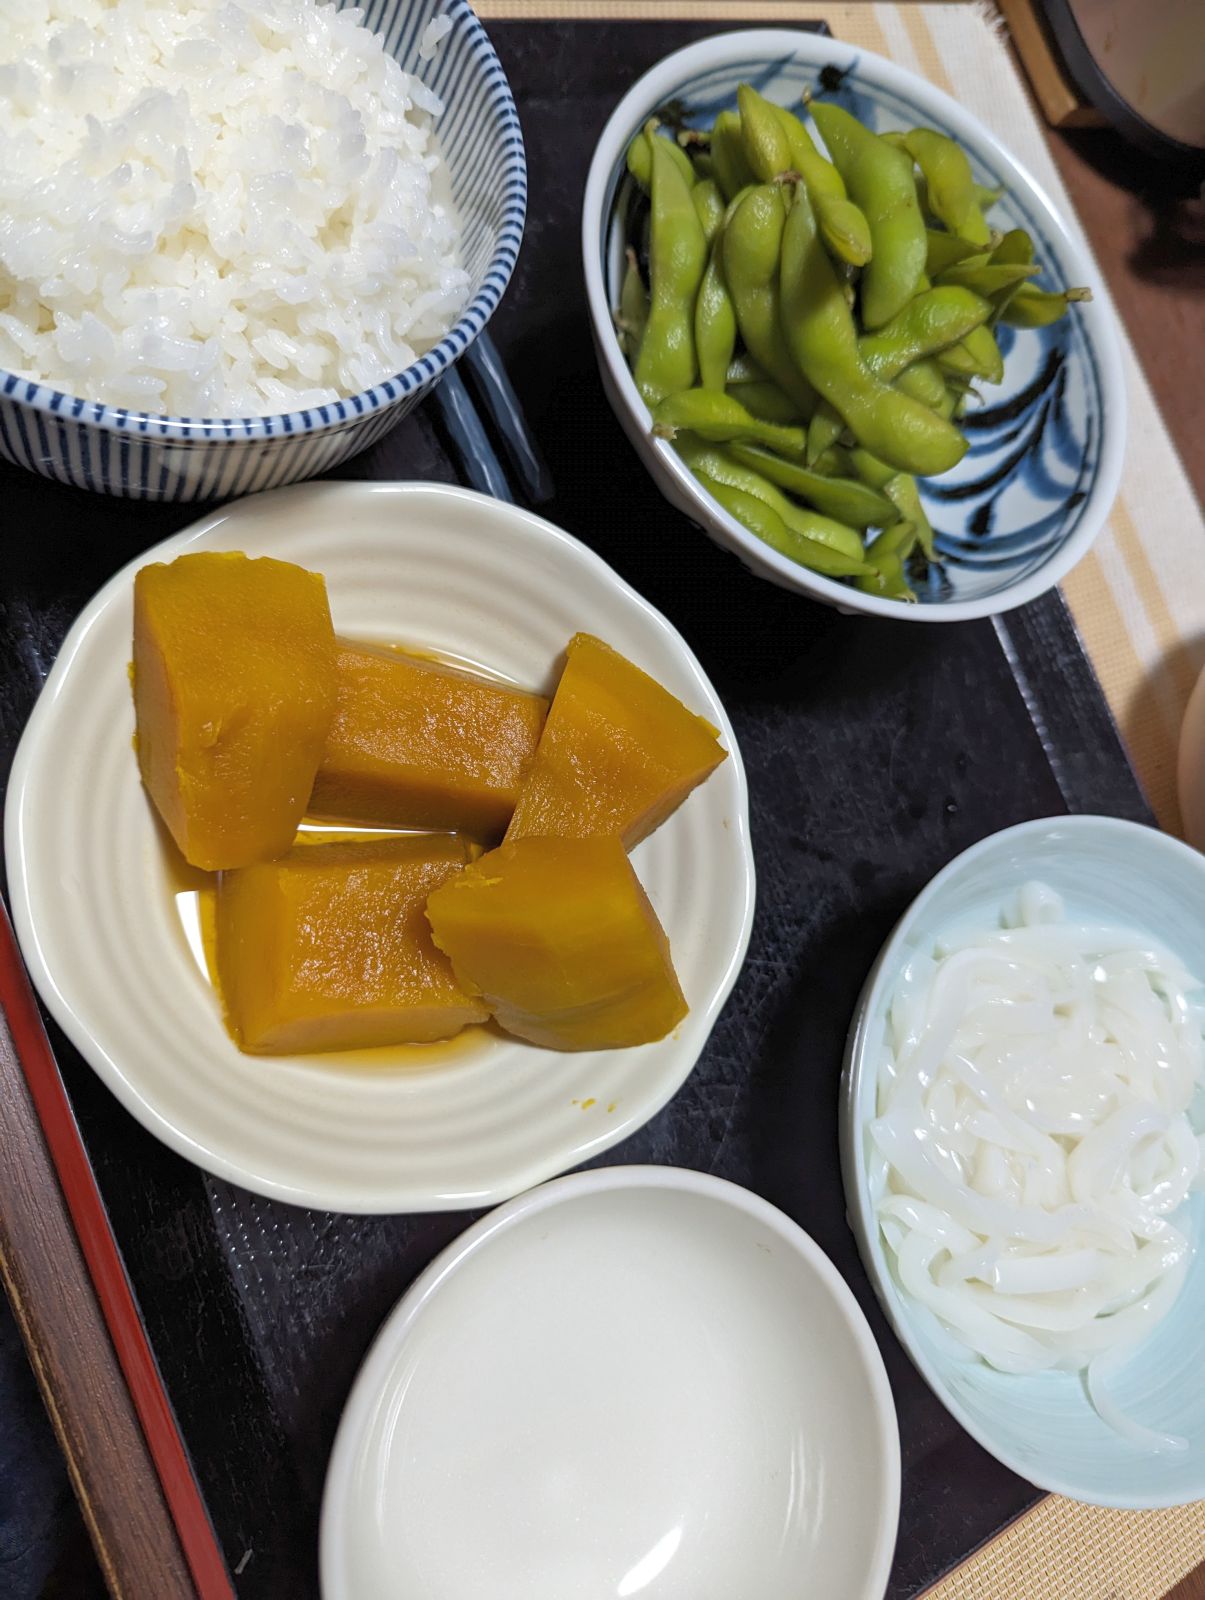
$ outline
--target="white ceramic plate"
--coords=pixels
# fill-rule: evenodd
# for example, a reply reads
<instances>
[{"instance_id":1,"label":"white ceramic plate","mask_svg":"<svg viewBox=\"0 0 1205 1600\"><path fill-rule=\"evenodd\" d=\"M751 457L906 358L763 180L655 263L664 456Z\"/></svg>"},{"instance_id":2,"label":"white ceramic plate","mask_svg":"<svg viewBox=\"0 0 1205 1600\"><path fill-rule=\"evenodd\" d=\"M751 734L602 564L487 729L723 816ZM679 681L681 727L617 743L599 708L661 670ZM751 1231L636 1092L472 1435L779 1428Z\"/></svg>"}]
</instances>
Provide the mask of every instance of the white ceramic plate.
<instances>
[{"instance_id":1,"label":"white ceramic plate","mask_svg":"<svg viewBox=\"0 0 1205 1600\"><path fill-rule=\"evenodd\" d=\"M473 1225L420 1276L382 1329L351 1392L329 1466L320 1526L323 1600L725 1600L881 1600L893 1553L899 1502L899 1442L890 1388L877 1346L850 1290L814 1242L784 1215L748 1191L709 1176L672 1168L620 1167L577 1174L526 1194Z\"/></svg>"},{"instance_id":2,"label":"white ceramic plate","mask_svg":"<svg viewBox=\"0 0 1205 1600\"><path fill-rule=\"evenodd\" d=\"M381 1212L478 1207L507 1197L612 1146L647 1121L677 1090L695 1063L746 952L754 895L744 772L728 717L694 657L673 627L580 542L531 514L466 491L437 485L320 484L275 492L227 507L138 558L101 590L70 631L24 735L12 770L6 818L7 866L17 932L35 984L58 1022L116 1095L149 1130L205 1169L264 1194L326 1210ZM671 1037L640 1049L563 1055L497 1037L475 1048L410 1065L332 1063L321 1056L258 1059L240 1054L224 1031L217 1001L186 936L169 861L132 755L133 711L128 681L134 572L139 565L198 549L236 549L288 559L326 574L336 629L349 635L419 644L479 663L526 686L551 688L559 655L578 628L600 635L719 727L730 759L634 854L634 862L667 931L691 1013Z\"/></svg>"}]
</instances>

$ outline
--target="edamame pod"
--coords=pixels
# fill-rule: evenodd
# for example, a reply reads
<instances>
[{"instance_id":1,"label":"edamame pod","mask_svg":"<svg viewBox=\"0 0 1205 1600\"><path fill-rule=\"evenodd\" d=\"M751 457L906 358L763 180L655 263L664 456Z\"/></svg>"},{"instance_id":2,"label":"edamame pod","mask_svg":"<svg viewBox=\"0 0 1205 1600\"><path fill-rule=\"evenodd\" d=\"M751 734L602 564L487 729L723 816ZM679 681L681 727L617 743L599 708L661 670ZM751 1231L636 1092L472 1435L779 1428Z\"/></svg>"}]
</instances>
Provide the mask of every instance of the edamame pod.
<instances>
[{"instance_id":1,"label":"edamame pod","mask_svg":"<svg viewBox=\"0 0 1205 1600\"><path fill-rule=\"evenodd\" d=\"M862 319L868 329L874 330L894 317L913 295L925 266L927 251L926 232L917 197L911 158L878 138L841 107L823 102L813 102L810 109L851 198L860 207L869 225L872 253L863 273L861 288Z\"/></svg>"},{"instance_id":2,"label":"edamame pod","mask_svg":"<svg viewBox=\"0 0 1205 1600\"><path fill-rule=\"evenodd\" d=\"M759 182L767 183L791 169L791 152L785 129L773 106L748 84L743 83L738 86L737 95L743 145L746 161Z\"/></svg>"},{"instance_id":3,"label":"edamame pod","mask_svg":"<svg viewBox=\"0 0 1205 1600\"><path fill-rule=\"evenodd\" d=\"M905 368L895 379L896 386L904 392L919 400L940 415L948 417L952 415L954 403L949 394L942 372L934 358L924 358Z\"/></svg>"},{"instance_id":4,"label":"edamame pod","mask_svg":"<svg viewBox=\"0 0 1205 1600\"><path fill-rule=\"evenodd\" d=\"M709 257L694 308L695 341L700 380L703 391L723 391L726 384L728 367L733 355L737 334L736 313L724 274L722 256L723 236L718 233L711 245Z\"/></svg>"},{"instance_id":5,"label":"edamame pod","mask_svg":"<svg viewBox=\"0 0 1205 1600\"><path fill-rule=\"evenodd\" d=\"M710 152L716 180L726 201L731 202L741 190L754 184L756 180L745 156L740 119L736 112L725 110L719 113L712 128Z\"/></svg>"},{"instance_id":6,"label":"edamame pod","mask_svg":"<svg viewBox=\"0 0 1205 1600\"><path fill-rule=\"evenodd\" d=\"M974 182L968 159L960 147L949 138L929 128L918 127L904 135L904 148L920 168L926 181L930 206L937 218L954 234L960 233L975 207ZM987 237L985 228L983 242Z\"/></svg>"},{"instance_id":7,"label":"edamame pod","mask_svg":"<svg viewBox=\"0 0 1205 1600\"><path fill-rule=\"evenodd\" d=\"M796 402L802 413L810 418L817 402L814 390L796 367L783 343L780 322L779 260L785 220L780 187L767 185L753 188L737 206L724 230L724 269L735 308L739 330L748 351L763 371Z\"/></svg>"},{"instance_id":8,"label":"edamame pod","mask_svg":"<svg viewBox=\"0 0 1205 1600\"><path fill-rule=\"evenodd\" d=\"M681 429L713 443L727 443L735 440L759 442L787 455L802 456L806 441L804 431L799 428L768 423L754 416L736 399L725 393L702 389L690 389L665 397L653 410L653 433L672 440Z\"/></svg>"},{"instance_id":9,"label":"edamame pod","mask_svg":"<svg viewBox=\"0 0 1205 1600\"><path fill-rule=\"evenodd\" d=\"M770 451L753 444L733 443L728 452L738 461L758 472L780 488L800 497L821 513L856 529L886 526L896 517L895 505L886 496L854 479L833 478L781 458Z\"/></svg>"},{"instance_id":10,"label":"edamame pod","mask_svg":"<svg viewBox=\"0 0 1205 1600\"><path fill-rule=\"evenodd\" d=\"M711 245L719 231L724 219L725 203L718 186L713 179L706 179L696 183L691 192L691 196L707 243Z\"/></svg>"},{"instance_id":11,"label":"edamame pod","mask_svg":"<svg viewBox=\"0 0 1205 1600\"><path fill-rule=\"evenodd\" d=\"M844 420L858 443L898 470L929 476L948 470L965 454L967 443L953 425L875 376L861 359L856 328L832 265L820 242L812 208L803 189L798 187L783 233L781 278L783 331L790 354L808 380Z\"/></svg>"},{"instance_id":12,"label":"edamame pod","mask_svg":"<svg viewBox=\"0 0 1205 1600\"><path fill-rule=\"evenodd\" d=\"M951 285L930 289L916 296L890 322L873 334L864 335L857 343L861 357L872 372L885 381L893 379L915 362L957 342L974 328L986 322L992 311L990 302L965 288Z\"/></svg>"},{"instance_id":13,"label":"edamame pod","mask_svg":"<svg viewBox=\"0 0 1205 1600\"><path fill-rule=\"evenodd\" d=\"M986 298L1039 274L1041 267L1031 263L1002 263L982 262L975 257L946 269L938 279L940 286L962 286Z\"/></svg>"},{"instance_id":14,"label":"edamame pod","mask_svg":"<svg viewBox=\"0 0 1205 1600\"><path fill-rule=\"evenodd\" d=\"M1021 328L1042 328L1059 320L1066 312L1070 304L1089 302L1093 297L1089 288L1072 288L1062 292L1044 291L1031 284L1023 284L1002 314L1001 320L1010 325Z\"/></svg>"},{"instance_id":15,"label":"edamame pod","mask_svg":"<svg viewBox=\"0 0 1205 1600\"><path fill-rule=\"evenodd\" d=\"M1004 370L1003 357L990 328L984 324L972 330L959 342L940 354L937 359L944 371L960 376L982 379L993 384L1002 381Z\"/></svg>"},{"instance_id":16,"label":"edamame pod","mask_svg":"<svg viewBox=\"0 0 1205 1600\"><path fill-rule=\"evenodd\" d=\"M922 504L915 479L908 474L897 474L884 487L884 494L897 509L901 519L910 523L913 527L916 539L928 560L934 560L934 533Z\"/></svg>"},{"instance_id":17,"label":"edamame pod","mask_svg":"<svg viewBox=\"0 0 1205 1600\"><path fill-rule=\"evenodd\" d=\"M624 351L632 365L636 360L649 312L649 295L639 271L635 251L629 247L626 253L626 267L621 289L619 309L615 319Z\"/></svg>"},{"instance_id":18,"label":"edamame pod","mask_svg":"<svg viewBox=\"0 0 1205 1600\"><path fill-rule=\"evenodd\" d=\"M860 481L871 487L882 490L891 479L897 475L896 469L881 460L870 452L860 447L854 447L848 451L850 465Z\"/></svg>"},{"instance_id":19,"label":"edamame pod","mask_svg":"<svg viewBox=\"0 0 1205 1600\"><path fill-rule=\"evenodd\" d=\"M671 157L688 186L693 187L696 180L695 171L688 155L669 137L662 137L658 132L659 124L651 118L629 144L627 155L627 168L639 186L647 193L651 193L652 175L652 142L660 138L671 153Z\"/></svg>"},{"instance_id":20,"label":"edamame pod","mask_svg":"<svg viewBox=\"0 0 1205 1600\"><path fill-rule=\"evenodd\" d=\"M705 473L692 469L697 480L718 503L766 544L803 566L831 577L851 577L872 576L874 571L865 560L841 554L828 546L795 533L765 502L732 485L712 478Z\"/></svg>"},{"instance_id":21,"label":"edamame pod","mask_svg":"<svg viewBox=\"0 0 1205 1600\"><path fill-rule=\"evenodd\" d=\"M927 230L927 241L926 272L931 277L935 277L947 268L980 252L981 246L960 238L953 234L934 230Z\"/></svg>"},{"instance_id":22,"label":"edamame pod","mask_svg":"<svg viewBox=\"0 0 1205 1600\"><path fill-rule=\"evenodd\" d=\"M650 250L650 309L635 369L635 380L645 402L651 407L667 394L691 387L697 374L693 321L694 304L706 264L707 247L689 189L670 152L673 148L667 139L653 139Z\"/></svg>"},{"instance_id":23,"label":"edamame pod","mask_svg":"<svg viewBox=\"0 0 1205 1600\"><path fill-rule=\"evenodd\" d=\"M705 473L711 478L759 498L777 513L786 526L797 535L823 544L847 559L861 559L863 547L860 535L848 525L795 504L761 474L736 460L727 449L705 443L685 434L675 441L675 449L692 471Z\"/></svg>"},{"instance_id":24,"label":"edamame pod","mask_svg":"<svg viewBox=\"0 0 1205 1600\"><path fill-rule=\"evenodd\" d=\"M775 384L767 380L727 384L727 391L736 399L754 416L766 421L784 425L798 423L804 420L796 403Z\"/></svg>"}]
</instances>

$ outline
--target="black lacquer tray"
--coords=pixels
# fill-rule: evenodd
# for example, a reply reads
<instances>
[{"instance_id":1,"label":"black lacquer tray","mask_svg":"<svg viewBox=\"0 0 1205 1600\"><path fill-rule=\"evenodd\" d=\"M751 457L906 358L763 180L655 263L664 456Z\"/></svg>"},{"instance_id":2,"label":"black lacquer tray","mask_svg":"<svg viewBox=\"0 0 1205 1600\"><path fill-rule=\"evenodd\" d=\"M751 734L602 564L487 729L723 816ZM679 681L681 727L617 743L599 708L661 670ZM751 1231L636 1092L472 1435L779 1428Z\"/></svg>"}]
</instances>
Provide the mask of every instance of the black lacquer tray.
<instances>
[{"instance_id":1,"label":"black lacquer tray","mask_svg":"<svg viewBox=\"0 0 1205 1600\"><path fill-rule=\"evenodd\" d=\"M849 1279L880 1340L896 1395L904 1457L903 1502L891 1597L915 1596L1037 1498L1037 1492L993 1461L948 1418L898 1347L877 1308L846 1225L836 1149L836 1098L843 1040L862 979L897 916L937 868L976 839L1020 820L1072 810L1150 819L1062 600L1056 594L998 621L932 626L842 617L753 578L661 501L605 405L596 374L580 271L579 208L588 161L608 112L641 70L709 29L681 23L522 22L490 25L516 96L528 141L532 202L520 268L491 329L552 468L558 495L542 511L594 547L683 630L729 707L748 769L760 899L746 967L695 1072L673 1103L605 1161L672 1163L710 1171L755 1189L801 1222ZM418 1270L471 1220L469 1214L359 1218L294 1210L205 1177L142 1132L52 1026L51 1039L194 1471L240 1598L310 1600L316 1595L317 1514L327 1455L347 1389L377 1327ZM135 505L86 496L0 466L5 538L0 589L0 738L4 777L29 710L70 620L99 584L135 553L198 516L199 508ZM419 410L339 476L455 480L453 461L428 413Z\"/></svg>"}]
</instances>

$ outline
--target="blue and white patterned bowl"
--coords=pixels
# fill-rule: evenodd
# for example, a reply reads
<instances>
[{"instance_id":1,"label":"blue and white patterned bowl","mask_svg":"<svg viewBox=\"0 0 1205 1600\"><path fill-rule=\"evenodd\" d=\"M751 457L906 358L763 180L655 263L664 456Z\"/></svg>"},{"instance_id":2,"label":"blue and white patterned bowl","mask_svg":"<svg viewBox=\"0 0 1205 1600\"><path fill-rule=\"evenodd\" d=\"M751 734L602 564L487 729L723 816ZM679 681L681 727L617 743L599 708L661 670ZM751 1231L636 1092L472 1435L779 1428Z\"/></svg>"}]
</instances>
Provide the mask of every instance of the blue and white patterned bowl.
<instances>
[{"instance_id":1,"label":"blue and white patterned bowl","mask_svg":"<svg viewBox=\"0 0 1205 1600\"><path fill-rule=\"evenodd\" d=\"M462 256L470 277L470 300L464 313L443 339L411 366L365 391L324 406L270 416L199 418L152 415L68 395L0 369L0 457L73 486L142 499L185 502L238 496L316 476L373 443L408 413L479 335L499 303L517 259L526 213L527 181L522 134L508 82L491 43L466 0L361 0L365 25L384 37L385 47L407 71L415 72L446 104L435 128L450 172L453 199L462 220ZM419 61L418 50L426 26L437 14L447 14L453 25L430 61ZM340 10L352 0L334 0Z\"/></svg>"},{"instance_id":2,"label":"blue and white patterned bowl","mask_svg":"<svg viewBox=\"0 0 1205 1600\"><path fill-rule=\"evenodd\" d=\"M786 30L752 30L724 34L678 51L650 70L621 101L599 140L588 178L583 209L584 270L602 381L617 416L666 497L759 575L844 609L918 620L954 621L1001 612L1031 600L1054 585L1086 552L1105 520L1118 488L1124 450L1125 383L1116 321L1096 265L1035 182L980 122L948 95L882 57L821 36ZM771 100L798 107L805 89L840 103L878 132L927 125L950 134L967 150L977 182L1006 189L990 220L1001 229L1024 227L1033 238L1045 285L1087 285L1096 298L1045 331L999 329L1006 378L964 422L971 449L955 470L921 486L940 556L914 606L871 596L806 570L757 540L697 485L668 443L650 437L650 418L619 348L612 321L623 270L622 192L627 144L647 119L673 99L688 108L690 124L707 125L723 107L735 107L737 84L749 81Z\"/></svg>"}]
</instances>

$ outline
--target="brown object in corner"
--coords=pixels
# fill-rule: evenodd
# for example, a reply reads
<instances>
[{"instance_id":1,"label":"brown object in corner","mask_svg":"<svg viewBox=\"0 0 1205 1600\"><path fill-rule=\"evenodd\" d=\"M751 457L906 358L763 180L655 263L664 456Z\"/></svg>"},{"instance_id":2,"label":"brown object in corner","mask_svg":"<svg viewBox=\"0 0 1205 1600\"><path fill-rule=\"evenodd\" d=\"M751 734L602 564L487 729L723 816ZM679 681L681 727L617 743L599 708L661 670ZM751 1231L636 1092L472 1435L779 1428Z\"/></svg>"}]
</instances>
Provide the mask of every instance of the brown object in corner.
<instances>
[{"instance_id":1,"label":"brown object in corner","mask_svg":"<svg viewBox=\"0 0 1205 1600\"><path fill-rule=\"evenodd\" d=\"M1103 127L1106 123L1094 106L1083 100L1068 73L1044 19L1039 13L1039 0L997 0L1033 93L1048 123L1055 127Z\"/></svg>"}]
</instances>

